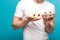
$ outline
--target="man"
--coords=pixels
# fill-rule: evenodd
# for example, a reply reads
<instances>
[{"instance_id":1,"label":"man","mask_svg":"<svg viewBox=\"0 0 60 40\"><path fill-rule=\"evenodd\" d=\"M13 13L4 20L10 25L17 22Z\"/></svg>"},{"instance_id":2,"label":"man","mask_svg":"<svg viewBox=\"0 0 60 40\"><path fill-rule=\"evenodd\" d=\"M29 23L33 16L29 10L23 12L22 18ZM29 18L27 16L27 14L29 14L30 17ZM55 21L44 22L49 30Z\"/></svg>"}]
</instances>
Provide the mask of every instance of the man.
<instances>
[{"instance_id":1,"label":"man","mask_svg":"<svg viewBox=\"0 0 60 40\"><path fill-rule=\"evenodd\" d=\"M48 40L48 36L47 36L47 33L52 33L54 28L54 13L56 12L54 10L55 10L55 8L54 5L45 0L27 0L27 1L21 1L18 4L16 8L15 15L14 16L13 22L12 25L14 29L17 29L22 27L23 28L23 40ZM42 14L42 17L41 18L38 18L37 17L35 18L35 17L29 16L30 14L32 15L33 14L35 13L35 14L38 14L39 13ZM50 15L48 17L46 17L46 14ZM50 14L52 14L53 16L51 17L51 15ZM27 16L27 17L24 17ZM50 17L49 17L50 16Z\"/></svg>"}]
</instances>

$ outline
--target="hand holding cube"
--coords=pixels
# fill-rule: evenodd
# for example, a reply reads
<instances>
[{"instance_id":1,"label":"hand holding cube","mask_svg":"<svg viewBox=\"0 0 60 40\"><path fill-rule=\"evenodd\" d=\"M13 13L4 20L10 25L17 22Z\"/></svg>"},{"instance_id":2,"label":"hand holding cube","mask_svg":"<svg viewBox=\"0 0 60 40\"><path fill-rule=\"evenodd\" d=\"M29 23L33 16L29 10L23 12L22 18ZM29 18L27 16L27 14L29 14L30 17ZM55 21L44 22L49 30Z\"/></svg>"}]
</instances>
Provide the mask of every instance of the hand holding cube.
<instances>
[{"instance_id":1,"label":"hand holding cube","mask_svg":"<svg viewBox=\"0 0 60 40\"><path fill-rule=\"evenodd\" d=\"M47 13L47 12L42 13L44 14L39 13L35 13L27 16L27 17L31 17L30 20L35 20L35 21L40 19L44 19L49 20L54 19L54 14L51 12Z\"/></svg>"}]
</instances>

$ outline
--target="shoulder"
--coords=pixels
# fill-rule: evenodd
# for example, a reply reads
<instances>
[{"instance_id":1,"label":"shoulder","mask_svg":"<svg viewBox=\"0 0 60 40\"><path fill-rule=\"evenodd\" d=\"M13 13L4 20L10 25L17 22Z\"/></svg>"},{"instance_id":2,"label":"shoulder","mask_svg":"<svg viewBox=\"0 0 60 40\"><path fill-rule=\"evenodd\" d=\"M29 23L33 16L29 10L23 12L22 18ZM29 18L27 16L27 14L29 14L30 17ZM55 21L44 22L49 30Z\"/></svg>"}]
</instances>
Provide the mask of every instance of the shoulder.
<instances>
[{"instance_id":1,"label":"shoulder","mask_svg":"<svg viewBox=\"0 0 60 40\"><path fill-rule=\"evenodd\" d=\"M55 5L48 1L46 1L46 4L50 7L55 8Z\"/></svg>"},{"instance_id":2,"label":"shoulder","mask_svg":"<svg viewBox=\"0 0 60 40\"><path fill-rule=\"evenodd\" d=\"M20 1L18 2L16 7L20 7L24 5L23 4L22 1Z\"/></svg>"},{"instance_id":3,"label":"shoulder","mask_svg":"<svg viewBox=\"0 0 60 40\"><path fill-rule=\"evenodd\" d=\"M25 7L25 3L23 1L19 1L17 4L16 9L24 9Z\"/></svg>"}]
</instances>

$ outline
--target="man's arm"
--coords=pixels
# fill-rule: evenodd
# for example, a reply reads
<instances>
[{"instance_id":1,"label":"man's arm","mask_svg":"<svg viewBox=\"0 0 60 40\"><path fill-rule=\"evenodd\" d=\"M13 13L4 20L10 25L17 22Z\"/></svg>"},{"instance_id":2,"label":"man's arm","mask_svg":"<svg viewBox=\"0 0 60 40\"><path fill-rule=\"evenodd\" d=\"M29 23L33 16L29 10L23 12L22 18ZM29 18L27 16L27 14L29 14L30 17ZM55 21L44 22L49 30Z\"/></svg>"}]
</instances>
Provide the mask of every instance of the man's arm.
<instances>
[{"instance_id":1,"label":"man's arm","mask_svg":"<svg viewBox=\"0 0 60 40\"><path fill-rule=\"evenodd\" d=\"M48 33L52 33L54 29L54 20L50 20L49 22L46 22L45 31Z\"/></svg>"},{"instance_id":2,"label":"man's arm","mask_svg":"<svg viewBox=\"0 0 60 40\"><path fill-rule=\"evenodd\" d=\"M17 28L23 27L23 28L31 21L41 20L39 18L27 17L23 19L18 17L14 16L12 25L14 29L19 29Z\"/></svg>"},{"instance_id":3,"label":"man's arm","mask_svg":"<svg viewBox=\"0 0 60 40\"><path fill-rule=\"evenodd\" d=\"M21 27L23 27L29 22L26 18L24 19L14 16L12 25L13 29L17 29Z\"/></svg>"},{"instance_id":4,"label":"man's arm","mask_svg":"<svg viewBox=\"0 0 60 40\"><path fill-rule=\"evenodd\" d=\"M52 33L54 28L54 14L50 14L48 15L43 15L43 18L45 26L45 31L48 33ZM48 16L46 17L44 19L44 16ZM50 17L50 15L51 15L51 16Z\"/></svg>"}]
</instances>

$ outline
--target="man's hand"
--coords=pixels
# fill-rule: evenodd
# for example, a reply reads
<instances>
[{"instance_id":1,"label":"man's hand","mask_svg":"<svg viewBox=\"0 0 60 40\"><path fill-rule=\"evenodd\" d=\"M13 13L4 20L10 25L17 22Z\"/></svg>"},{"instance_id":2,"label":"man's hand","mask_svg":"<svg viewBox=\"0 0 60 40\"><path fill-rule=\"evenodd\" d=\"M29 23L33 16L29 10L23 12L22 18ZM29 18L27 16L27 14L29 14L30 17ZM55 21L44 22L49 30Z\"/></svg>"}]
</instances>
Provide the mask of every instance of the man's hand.
<instances>
[{"instance_id":1,"label":"man's hand","mask_svg":"<svg viewBox=\"0 0 60 40\"><path fill-rule=\"evenodd\" d=\"M51 33L53 31L54 25L54 14L46 14L48 15L44 14L43 16L43 20L45 25L45 30L47 33Z\"/></svg>"},{"instance_id":2,"label":"man's hand","mask_svg":"<svg viewBox=\"0 0 60 40\"><path fill-rule=\"evenodd\" d=\"M21 27L25 28L26 25L31 21L35 21L40 20L40 18L36 18L30 17L24 17L23 19L18 17L14 16L12 25L14 29L17 29Z\"/></svg>"},{"instance_id":3,"label":"man's hand","mask_svg":"<svg viewBox=\"0 0 60 40\"><path fill-rule=\"evenodd\" d=\"M27 17L27 20L30 21L36 21L41 19L41 18L29 17Z\"/></svg>"}]
</instances>

